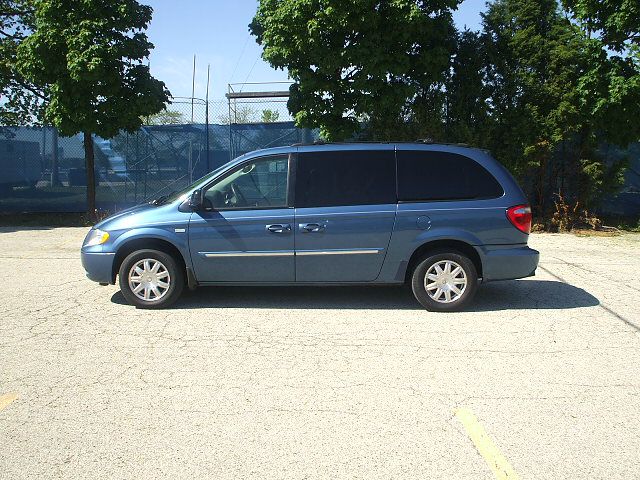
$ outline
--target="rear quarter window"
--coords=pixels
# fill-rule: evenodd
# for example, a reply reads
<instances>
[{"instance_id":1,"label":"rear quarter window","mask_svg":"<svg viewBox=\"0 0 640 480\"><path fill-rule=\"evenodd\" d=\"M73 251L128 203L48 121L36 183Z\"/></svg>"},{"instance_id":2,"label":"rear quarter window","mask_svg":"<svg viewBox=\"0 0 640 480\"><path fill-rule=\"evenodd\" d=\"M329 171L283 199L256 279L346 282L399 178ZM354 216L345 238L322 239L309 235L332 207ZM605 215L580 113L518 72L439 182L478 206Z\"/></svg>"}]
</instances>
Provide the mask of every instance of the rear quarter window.
<instances>
[{"instance_id":1,"label":"rear quarter window","mask_svg":"<svg viewBox=\"0 0 640 480\"><path fill-rule=\"evenodd\" d=\"M398 177L398 201L430 201L463 200L498 198L504 195L504 190L492 174L476 161L463 155L448 152L426 151L397 151Z\"/></svg>"}]
</instances>

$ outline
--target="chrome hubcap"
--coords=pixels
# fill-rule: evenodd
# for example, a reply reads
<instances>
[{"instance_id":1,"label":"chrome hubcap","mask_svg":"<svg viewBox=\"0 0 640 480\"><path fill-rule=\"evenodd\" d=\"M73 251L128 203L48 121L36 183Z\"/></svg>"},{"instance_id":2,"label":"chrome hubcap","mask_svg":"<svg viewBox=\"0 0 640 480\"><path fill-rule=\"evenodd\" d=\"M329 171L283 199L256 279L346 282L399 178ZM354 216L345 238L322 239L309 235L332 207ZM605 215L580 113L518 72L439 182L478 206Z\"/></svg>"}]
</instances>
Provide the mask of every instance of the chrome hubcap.
<instances>
[{"instance_id":1,"label":"chrome hubcap","mask_svg":"<svg viewBox=\"0 0 640 480\"><path fill-rule=\"evenodd\" d=\"M465 271L460 265L453 261L447 260L443 260L432 265L427 272L425 279L425 288L429 296L438 303L451 303L457 301L463 294L467 286L467 277Z\"/></svg>"},{"instance_id":2,"label":"chrome hubcap","mask_svg":"<svg viewBox=\"0 0 640 480\"><path fill-rule=\"evenodd\" d=\"M134 294L140 299L149 302L158 301L166 295L170 286L171 278L167 269L164 264L155 259L144 259L137 262L130 270L128 278L129 282L129 286Z\"/></svg>"}]
</instances>

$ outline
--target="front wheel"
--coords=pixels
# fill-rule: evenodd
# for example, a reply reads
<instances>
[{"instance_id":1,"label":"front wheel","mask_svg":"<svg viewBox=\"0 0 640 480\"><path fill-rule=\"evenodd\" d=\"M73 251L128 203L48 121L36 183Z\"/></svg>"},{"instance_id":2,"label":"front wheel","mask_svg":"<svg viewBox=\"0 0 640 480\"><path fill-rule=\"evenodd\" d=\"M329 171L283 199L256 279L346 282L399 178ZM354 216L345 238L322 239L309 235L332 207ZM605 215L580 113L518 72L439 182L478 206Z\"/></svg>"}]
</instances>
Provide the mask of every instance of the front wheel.
<instances>
[{"instance_id":1,"label":"front wheel","mask_svg":"<svg viewBox=\"0 0 640 480\"><path fill-rule=\"evenodd\" d=\"M164 308L175 302L182 292L184 285L184 273L174 258L165 252L149 249L135 251L126 257L120 266L119 275L120 288L124 296L130 304L143 308Z\"/></svg>"},{"instance_id":2,"label":"front wheel","mask_svg":"<svg viewBox=\"0 0 640 480\"><path fill-rule=\"evenodd\" d=\"M421 261L414 270L412 277L412 290L417 300L429 311L448 312L462 309L469 303L475 294L478 284L477 272L473 263L468 257L456 252L439 252L431 255Z\"/></svg>"}]
</instances>

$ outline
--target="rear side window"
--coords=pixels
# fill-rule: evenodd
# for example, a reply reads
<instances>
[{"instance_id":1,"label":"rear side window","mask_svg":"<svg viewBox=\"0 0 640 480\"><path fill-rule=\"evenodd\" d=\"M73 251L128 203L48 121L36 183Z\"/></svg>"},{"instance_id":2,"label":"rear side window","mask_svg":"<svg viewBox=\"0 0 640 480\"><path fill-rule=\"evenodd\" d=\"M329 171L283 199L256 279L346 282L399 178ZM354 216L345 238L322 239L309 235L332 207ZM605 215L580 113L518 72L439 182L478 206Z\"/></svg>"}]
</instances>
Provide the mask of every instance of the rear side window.
<instances>
[{"instance_id":1,"label":"rear side window","mask_svg":"<svg viewBox=\"0 0 640 480\"><path fill-rule=\"evenodd\" d=\"M427 151L397 151L398 169L398 199L402 201L435 201L497 198L504 194L503 189L495 178L482 166L472 159L462 155L447 152Z\"/></svg>"},{"instance_id":2,"label":"rear side window","mask_svg":"<svg viewBox=\"0 0 640 480\"><path fill-rule=\"evenodd\" d=\"M383 204L396 203L395 159L393 151L347 151L312 152L299 154L297 163L295 201L297 208L352 205Z\"/></svg>"}]
</instances>

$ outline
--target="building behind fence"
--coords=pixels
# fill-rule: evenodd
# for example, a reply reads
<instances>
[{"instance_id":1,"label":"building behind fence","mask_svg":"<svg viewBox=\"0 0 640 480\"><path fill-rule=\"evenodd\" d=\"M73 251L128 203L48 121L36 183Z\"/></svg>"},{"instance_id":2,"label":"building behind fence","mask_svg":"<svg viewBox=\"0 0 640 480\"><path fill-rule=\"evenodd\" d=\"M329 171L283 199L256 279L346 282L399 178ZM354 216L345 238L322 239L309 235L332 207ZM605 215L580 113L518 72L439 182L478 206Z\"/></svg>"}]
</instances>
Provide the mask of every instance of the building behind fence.
<instances>
[{"instance_id":1,"label":"building behind fence","mask_svg":"<svg viewBox=\"0 0 640 480\"><path fill-rule=\"evenodd\" d=\"M283 102L256 102L240 105L231 118L227 101L210 102L191 98L174 100L167 110L144 120L144 126L134 133L122 133L111 139L94 138L96 182L96 197L98 208L112 212L147 201L183 188L208 172L244 153L261 148L288 145L317 138L317 133L296 128ZM71 137L60 137L53 127L0 127L0 212L81 212L86 210L86 175L82 134Z\"/></svg>"}]
</instances>

